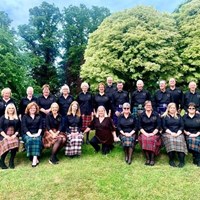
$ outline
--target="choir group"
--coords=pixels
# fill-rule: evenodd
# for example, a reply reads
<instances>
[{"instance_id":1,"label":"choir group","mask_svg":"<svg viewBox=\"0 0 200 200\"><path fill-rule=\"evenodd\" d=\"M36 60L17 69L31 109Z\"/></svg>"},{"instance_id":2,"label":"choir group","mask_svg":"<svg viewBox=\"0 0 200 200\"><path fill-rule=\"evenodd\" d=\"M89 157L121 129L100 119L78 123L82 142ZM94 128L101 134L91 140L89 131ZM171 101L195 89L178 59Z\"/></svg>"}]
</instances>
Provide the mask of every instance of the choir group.
<instances>
[{"instance_id":1,"label":"choir group","mask_svg":"<svg viewBox=\"0 0 200 200\"><path fill-rule=\"evenodd\" d=\"M12 98L10 88L4 88L1 93L2 97L0 100L0 163L2 169L15 168L14 162L19 146L20 139L24 142L24 146L27 156L31 160L32 167L36 167L39 163L39 159L43 148L51 148L51 155L49 159L49 164L58 164L59 160L57 156L60 149L65 148L65 155L72 157L81 155L81 148L84 136L86 137L86 144L91 144L97 153L101 150L102 154L107 154L114 148L114 142L120 141L124 150L126 163L131 164L135 145L139 142L146 158L145 165L153 166L155 163L155 157L159 154L161 147L164 146L169 157L169 166L182 168L185 164L185 156L189 151L193 156L193 163L200 168L200 93L197 92L197 85L193 81L189 83L189 91L183 94L181 90L176 87L176 82L174 78L169 79L169 88L164 80L159 82L159 89L152 96L149 91L144 89L144 84L142 80L138 80L136 84L136 90L130 94L124 90L122 82L113 83L112 77L107 77L107 84L99 83L98 88L98 93L92 94L89 90L89 86L85 81L81 85L81 91L77 96L76 101L70 93L70 89L67 85L63 85L60 91L60 95L57 99L51 94L49 85L45 84L42 88L42 95L36 98L32 87L28 87L26 97L22 98L18 107ZM95 130L94 136L89 140L89 134L90 130ZM10 157L8 165L4 162L8 153L10 153ZM179 161L177 166L175 160L176 153ZM182 110L184 110L184 115L182 116Z\"/></svg>"}]
</instances>

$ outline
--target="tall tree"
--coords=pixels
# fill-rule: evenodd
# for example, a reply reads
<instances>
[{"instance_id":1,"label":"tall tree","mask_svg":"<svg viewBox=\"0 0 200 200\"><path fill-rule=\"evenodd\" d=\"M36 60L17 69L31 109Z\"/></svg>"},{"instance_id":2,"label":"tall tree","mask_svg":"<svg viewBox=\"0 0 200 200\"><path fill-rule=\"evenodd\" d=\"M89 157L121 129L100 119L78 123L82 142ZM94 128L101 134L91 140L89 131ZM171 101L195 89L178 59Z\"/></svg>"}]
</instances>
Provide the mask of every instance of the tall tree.
<instances>
[{"instance_id":1,"label":"tall tree","mask_svg":"<svg viewBox=\"0 0 200 200\"><path fill-rule=\"evenodd\" d=\"M85 50L89 35L91 33L98 28L98 27L105 18L110 15L110 11L107 8L94 6L90 9L81 3L80 6L69 6L68 8L64 8L63 17L63 47L64 51L62 64L66 74L67 83L71 85L79 83L80 66L84 63L84 57L83 55Z\"/></svg>"},{"instance_id":2,"label":"tall tree","mask_svg":"<svg viewBox=\"0 0 200 200\"><path fill-rule=\"evenodd\" d=\"M32 68L32 73L34 78L40 86L46 83L50 84L55 91L58 85L58 80L56 66L56 59L59 54L59 42L60 40L59 27L61 16L59 9L53 4L48 4L47 2L43 2L39 7L35 7L29 10L29 14L30 16L28 25L22 25L18 27L20 36L24 39L26 43L26 47L27 51L31 54L34 59L34 65Z\"/></svg>"}]
</instances>

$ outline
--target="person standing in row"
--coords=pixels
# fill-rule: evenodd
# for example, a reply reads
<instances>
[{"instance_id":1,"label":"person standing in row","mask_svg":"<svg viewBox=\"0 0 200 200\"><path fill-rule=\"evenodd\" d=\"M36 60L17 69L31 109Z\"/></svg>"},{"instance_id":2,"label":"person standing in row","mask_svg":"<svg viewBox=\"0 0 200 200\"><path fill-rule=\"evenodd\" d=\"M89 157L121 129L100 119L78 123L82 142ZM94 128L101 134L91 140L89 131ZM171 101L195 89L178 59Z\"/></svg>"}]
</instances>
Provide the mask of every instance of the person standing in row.
<instances>
[{"instance_id":1,"label":"person standing in row","mask_svg":"<svg viewBox=\"0 0 200 200\"><path fill-rule=\"evenodd\" d=\"M1 163L1 167L2 169L6 169L8 168L6 164L5 163L5 159L9 151L10 151L11 154L9 162L9 167L11 168L15 168L14 161L15 157L19 147L19 139L18 139L20 124L19 117L18 119L16 108L14 104L13 103L9 103L11 104L8 104L5 110L5 114L0 118L0 149Z\"/></svg>"},{"instance_id":2,"label":"person standing in row","mask_svg":"<svg viewBox=\"0 0 200 200\"><path fill-rule=\"evenodd\" d=\"M105 92L107 96L111 99L112 99L112 97L113 93L117 90L116 86L113 82L113 78L111 77L107 77L107 81L106 79L107 84L105 88Z\"/></svg>"},{"instance_id":3,"label":"person standing in row","mask_svg":"<svg viewBox=\"0 0 200 200\"><path fill-rule=\"evenodd\" d=\"M158 112L161 115L166 111L167 107L167 105L171 102L173 102L172 95L171 97L170 91L169 93L166 89L166 81L162 80L163 81L160 81L159 85L160 89L156 91L155 95L154 96L153 104L154 110Z\"/></svg>"},{"instance_id":4,"label":"person standing in row","mask_svg":"<svg viewBox=\"0 0 200 200\"><path fill-rule=\"evenodd\" d=\"M137 116L142 113L144 109L144 105L145 101L150 100L151 100L151 96L149 92L143 89L144 85L144 82L142 80L138 80L136 84L137 88L132 94L131 97L131 103L132 113L135 117L139 117Z\"/></svg>"},{"instance_id":5,"label":"person standing in row","mask_svg":"<svg viewBox=\"0 0 200 200\"><path fill-rule=\"evenodd\" d=\"M184 132L186 136L186 139L189 151L190 152L193 154L193 163L200 167L200 114L197 114L196 111L196 105L193 103L189 103L188 107L187 114L185 114L183 118L184 124Z\"/></svg>"},{"instance_id":6,"label":"person standing in row","mask_svg":"<svg viewBox=\"0 0 200 200\"><path fill-rule=\"evenodd\" d=\"M122 82L118 82L117 85L117 91L114 92L112 96L112 109L114 114L113 117L114 124L117 128L118 118L120 115L123 109L122 108L124 103L129 102L129 97L128 92L123 90L123 86L124 86Z\"/></svg>"},{"instance_id":7,"label":"person standing in row","mask_svg":"<svg viewBox=\"0 0 200 200\"><path fill-rule=\"evenodd\" d=\"M157 156L159 154L161 145L161 138L159 134L159 131L161 127L161 120L159 115L157 112L153 111L153 109L151 101L146 101L144 105L144 112L140 115L139 120L139 126L140 134L138 138L138 140L145 155L146 159L145 165L148 165L153 166L155 163L155 156Z\"/></svg>"},{"instance_id":8,"label":"person standing in row","mask_svg":"<svg viewBox=\"0 0 200 200\"><path fill-rule=\"evenodd\" d=\"M88 83L84 82L81 85L82 92L78 94L77 101L80 106L81 115L82 119L82 132L89 126L92 120L93 114L93 98L91 93L89 92L88 91L89 87ZM89 132L87 132L86 137L86 144L89 144Z\"/></svg>"},{"instance_id":9,"label":"person standing in row","mask_svg":"<svg viewBox=\"0 0 200 200\"><path fill-rule=\"evenodd\" d=\"M187 91L184 95L184 109L187 113L187 110L189 103L195 103L196 107L196 112L199 113L200 113L200 93L198 92L197 91L197 84L193 81L192 80L189 84L189 91Z\"/></svg>"}]
</instances>

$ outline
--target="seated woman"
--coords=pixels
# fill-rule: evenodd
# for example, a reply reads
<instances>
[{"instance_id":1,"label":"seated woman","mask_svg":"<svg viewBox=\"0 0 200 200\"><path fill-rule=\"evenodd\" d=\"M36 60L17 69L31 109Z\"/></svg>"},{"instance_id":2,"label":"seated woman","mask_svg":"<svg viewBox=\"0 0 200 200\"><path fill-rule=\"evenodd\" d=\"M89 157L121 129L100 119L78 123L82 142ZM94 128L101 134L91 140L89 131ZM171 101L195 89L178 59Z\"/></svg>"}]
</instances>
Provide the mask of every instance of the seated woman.
<instances>
[{"instance_id":1,"label":"seated woman","mask_svg":"<svg viewBox=\"0 0 200 200\"><path fill-rule=\"evenodd\" d=\"M153 111L152 105L151 101L146 101L144 104L144 112L142 113L141 114L139 118L139 126L140 134L138 140L144 153L146 157L146 160L145 165L149 165L153 166L155 163L155 159L154 161L155 155L158 155L160 150L161 144L161 139L159 134L159 130L161 126L161 121L160 117L158 113Z\"/></svg>"},{"instance_id":2,"label":"seated woman","mask_svg":"<svg viewBox=\"0 0 200 200\"><path fill-rule=\"evenodd\" d=\"M183 118L184 124L184 132L186 135L186 139L188 146L189 151L193 154L193 163L200 167L200 114L197 114L196 111L196 105L193 103L189 103L188 107L188 111L186 115L185 114Z\"/></svg>"},{"instance_id":3,"label":"seated woman","mask_svg":"<svg viewBox=\"0 0 200 200\"><path fill-rule=\"evenodd\" d=\"M46 130L43 137L43 144L45 148L49 148L52 147L52 153L50 158L49 161L50 164L58 164L58 159L56 156L59 150L65 145L67 137L65 133L62 132L62 118L61 114L58 113L59 109L59 105L56 103L52 103L51 108L50 106L51 111L46 117Z\"/></svg>"},{"instance_id":4,"label":"seated woman","mask_svg":"<svg viewBox=\"0 0 200 200\"><path fill-rule=\"evenodd\" d=\"M183 121L180 115L178 115L178 114L175 103L169 103L167 107L167 109L162 116L162 126L163 130L162 137L163 142L169 157L169 165L173 167L176 167L176 165L174 161L175 154L177 151L179 162L178 167L182 168L185 164L185 162L184 160L187 153L187 148L185 140L183 133Z\"/></svg>"},{"instance_id":5,"label":"seated woman","mask_svg":"<svg viewBox=\"0 0 200 200\"><path fill-rule=\"evenodd\" d=\"M81 148L83 140L83 135L81 131L82 123L80 109L79 105L77 101L73 101L70 106L65 120L65 126L67 137L67 141L65 151L65 155L68 156L72 157L81 155Z\"/></svg>"},{"instance_id":6,"label":"seated woman","mask_svg":"<svg viewBox=\"0 0 200 200\"><path fill-rule=\"evenodd\" d=\"M137 128L137 121L135 117L131 115L130 106L130 104L128 103L124 103L122 107L123 108L123 112L122 113L119 117L118 119L118 123L117 127L119 132L120 132L120 138L122 142L123 148L124 146L125 158L125 162L129 164L131 164L132 160L132 156L135 145L136 134Z\"/></svg>"},{"instance_id":7,"label":"seated woman","mask_svg":"<svg viewBox=\"0 0 200 200\"><path fill-rule=\"evenodd\" d=\"M9 167L11 168L15 168L14 161L15 157L19 147L19 139L18 139L20 124L19 118L18 118L15 106L13 103L9 103L11 104L8 104L5 110L5 114L0 118L0 149L1 163L1 167L2 169L6 169L8 168L6 164L5 163L5 159L9 151L10 151L11 154L9 162Z\"/></svg>"},{"instance_id":8,"label":"seated woman","mask_svg":"<svg viewBox=\"0 0 200 200\"><path fill-rule=\"evenodd\" d=\"M22 119L22 131L23 135L22 137L25 143L25 144L27 155L32 161L32 167L36 167L39 163L38 157L40 156L42 148L42 139L41 135L42 131L42 119L40 115L39 114L39 109L38 105L34 102L32 102L28 104L26 110L25 109L25 114Z\"/></svg>"},{"instance_id":9,"label":"seated woman","mask_svg":"<svg viewBox=\"0 0 200 200\"><path fill-rule=\"evenodd\" d=\"M91 129L96 131L94 136L90 141L90 143L94 148L97 153L100 149L100 146L97 144L102 144L102 154L104 154L104 155L110 152L110 151L113 147L113 142L115 141L119 141L119 140L116 136L115 128L112 119L109 117L107 117L107 114L104 106L99 106L97 110L97 112L96 116L88 127L84 132L85 133L89 132Z\"/></svg>"}]
</instances>

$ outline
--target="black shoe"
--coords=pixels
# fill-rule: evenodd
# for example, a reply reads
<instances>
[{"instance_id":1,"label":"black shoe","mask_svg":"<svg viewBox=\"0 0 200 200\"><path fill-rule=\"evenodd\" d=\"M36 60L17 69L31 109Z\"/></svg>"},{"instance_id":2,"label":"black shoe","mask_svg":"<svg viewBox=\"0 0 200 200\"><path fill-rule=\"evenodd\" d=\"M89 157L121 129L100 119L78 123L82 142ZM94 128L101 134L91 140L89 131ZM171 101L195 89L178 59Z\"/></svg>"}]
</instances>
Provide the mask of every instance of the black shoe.
<instances>
[{"instance_id":1,"label":"black shoe","mask_svg":"<svg viewBox=\"0 0 200 200\"><path fill-rule=\"evenodd\" d=\"M146 160L145 165L150 165L150 160Z\"/></svg>"},{"instance_id":2,"label":"black shoe","mask_svg":"<svg viewBox=\"0 0 200 200\"><path fill-rule=\"evenodd\" d=\"M172 167L176 167L176 165L174 161L169 161L169 165Z\"/></svg>"},{"instance_id":3,"label":"black shoe","mask_svg":"<svg viewBox=\"0 0 200 200\"><path fill-rule=\"evenodd\" d=\"M150 161L149 165L152 166L154 166L155 165L155 161Z\"/></svg>"},{"instance_id":4,"label":"black shoe","mask_svg":"<svg viewBox=\"0 0 200 200\"><path fill-rule=\"evenodd\" d=\"M183 168L185 164L181 162L178 164L178 166L179 168Z\"/></svg>"},{"instance_id":5,"label":"black shoe","mask_svg":"<svg viewBox=\"0 0 200 200\"><path fill-rule=\"evenodd\" d=\"M193 158L193 164L197 165L197 161L196 158Z\"/></svg>"},{"instance_id":6,"label":"black shoe","mask_svg":"<svg viewBox=\"0 0 200 200\"><path fill-rule=\"evenodd\" d=\"M59 164L58 163L55 159L56 158L52 159L49 159L49 163L53 165Z\"/></svg>"},{"instance_id":7,"label":"black shoe","mask_svg":"<svg viewBox=\"0 0 200 200\"><path fill-rule=\"evenodd\" d=\"M8 169L8 168L4 161L0 160L0 165L2 169Z\"/></svg>"},{"instance_id":8,"label":"black shoe","mask_svg":"<svg viewBox=\"0 0 200 200\"><path fill-rule=\"evenodd\" d=\"M14 169L15 167L14 163L15 162L11 161L9 163L9 168Z\"/></svg>"}]
</instances>

